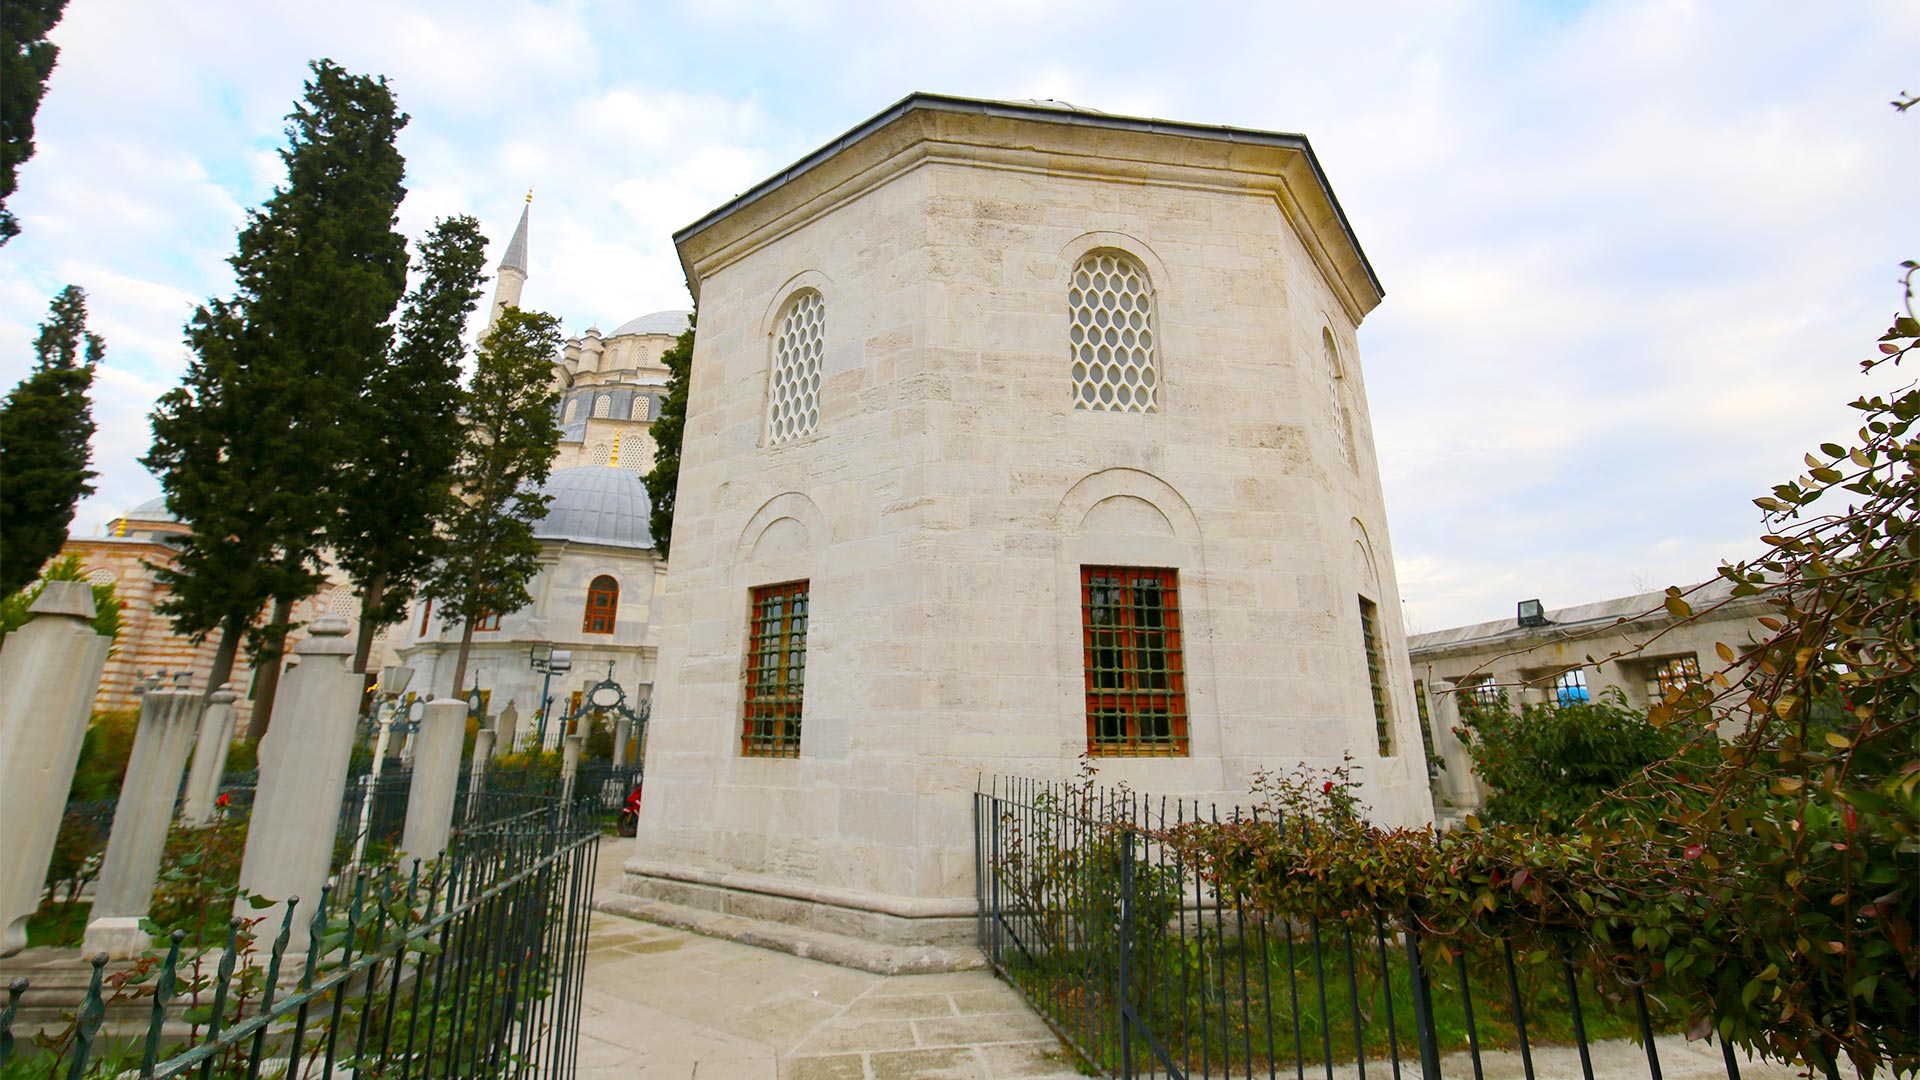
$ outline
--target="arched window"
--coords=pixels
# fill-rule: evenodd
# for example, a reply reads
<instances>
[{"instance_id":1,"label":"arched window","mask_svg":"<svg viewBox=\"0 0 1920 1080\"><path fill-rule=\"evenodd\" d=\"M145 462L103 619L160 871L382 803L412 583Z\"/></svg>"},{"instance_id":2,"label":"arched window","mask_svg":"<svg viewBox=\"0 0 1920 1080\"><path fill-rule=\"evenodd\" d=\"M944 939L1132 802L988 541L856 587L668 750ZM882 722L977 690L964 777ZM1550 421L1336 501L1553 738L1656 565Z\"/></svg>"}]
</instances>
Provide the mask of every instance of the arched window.
<instances>
[{"instance_id":1,"label":"arched window","mask_svg":"<svg viewBox=\"0 0 1920 1080\"><path fill-rule=\"evenodd\" d=\"M1335 439L1342 461L1351 467L1355 459L1353 422L1344 387L1344 374L1335 340L1329 328L1323 328L1323 352L1331 414L1335 428Z\"/></svg>"},{"instance_id":2,"label":"arched window","mask_svg":"<svg viewBox=\"0 0 1920 1080\"><path fill-rule=\"evenodd\" d=\"M1157 412L1158 377L1153 322L1153 289L1143 267L1126 255L1112 251L1094 251L1083 257L1075 268L1068 293L1074 408L1098 411Z\"/></svg>"},{"instance_id":3,"label":"arched window","mask_svg":"<svg viewBox=\"0 0 1920 1080\"><path fill-rule=\"evenodd\" d=\"M85 579L90 586L96 587L116 584L117 578L111 569L99 568L91 571L86 575Z\"/></svg>"},{"instance_id":4,"label":"arched window","mask_svg":"<svg viewBox=\"0 0 1920 1080\"><path fill-rule=\"evenodd\" d=\"M610 450L608 444L601 444L594 447L591 458L591 464L598 466L605 466L609 464L610 458Z\"/></svg>"},{"instance_id":5,"label":"arched window","mask_svg":"<svg viewBox=\"0 0 1920 1080\"><path fill-rule=\"evenodd\" d=\"M618 582L611 575L600 575L591 582L587 596L582 632L590 634L613 634L617 611L619 591Z\"/></svg>"},{"instance_id":6,"label":"arched window","mask_svg":"<svg viewBox=\"0 0 1920 1080\"><path fill-rule=\"evenodd\" d=\"M596 398L592 414L594 418L609 418L611 411L611 395L601 395Z\"/></svg>"},{"instance_id":7,"label":"arched window","mask_svg":"<svg viewBox=\"0 0 1920 1080\"><path fill-rule=\"evenodd\" d=\"M645 421L650 419L650 398L644 395L636 395L631 406L630 419L634 421Z\"/></svg>"},{"instance_id":8,"label":"arched window","mask_svg":"<svg viewBox=\"0 0 1920 1080\"><path fill-rule=\"evenodd\" d=\"M809 435L816 428L824 342L824 300L818 292L809 289L796 294L787 304L775 330L767 428L767 443L773 445Z\"/></svg>"},{"instance_id":9,"label":"arched window","mask_svg":"<svg viewBox=\"0 0 1920 1080\"><path fill-rule=\"evenodd\" d=\"M568 401L565 407L563 418L563 424L571 424L577 419L579 408L579 399L575 398Z\"/></svg>"}]
</instances>

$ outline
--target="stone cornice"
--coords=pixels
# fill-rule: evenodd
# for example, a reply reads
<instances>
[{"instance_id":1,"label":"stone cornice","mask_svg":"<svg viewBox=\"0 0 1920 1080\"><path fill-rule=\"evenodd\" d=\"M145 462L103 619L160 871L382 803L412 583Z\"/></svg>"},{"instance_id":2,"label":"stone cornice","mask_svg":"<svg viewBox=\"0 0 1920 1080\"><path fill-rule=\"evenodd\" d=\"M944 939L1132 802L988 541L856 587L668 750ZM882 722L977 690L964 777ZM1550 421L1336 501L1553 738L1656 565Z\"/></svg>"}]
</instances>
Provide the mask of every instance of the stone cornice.
<instances>
[{"instance_id":1,"label":"stone cornice","mask_svg":"<svg viewBox=\"0 0 1920 1080\"><path fill-rule=\"evenodd\" d=\"M1301 136L1131 118L1049 107L916 94L912 95L674 235L690 289L697 298L702 279L858 197L923 166L935 163L1260 196L1274 199L1296 229L1355 324L1379 303L1383 292L1306 139Z\"/></svg>"}]
</instances>

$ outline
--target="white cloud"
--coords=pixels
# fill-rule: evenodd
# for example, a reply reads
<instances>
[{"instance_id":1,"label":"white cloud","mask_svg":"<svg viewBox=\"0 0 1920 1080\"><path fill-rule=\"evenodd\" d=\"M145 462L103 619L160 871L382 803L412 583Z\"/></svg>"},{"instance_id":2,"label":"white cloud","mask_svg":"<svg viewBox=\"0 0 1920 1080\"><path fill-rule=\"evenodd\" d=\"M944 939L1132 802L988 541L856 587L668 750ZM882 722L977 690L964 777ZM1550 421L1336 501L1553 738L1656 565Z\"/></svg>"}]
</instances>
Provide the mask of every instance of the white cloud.
<instances>
[{"instance_id":1,"label":"white cloud","mask_svg":"<svg viewBox=\"0 0 1920 1080\"><path fill-rule=\"evenodd\" d=\"M49 295L70 279L90 288L113 374L101 383L101 491L85 512L99 521L152 488L136 465L152 397L179 374L179 329L192 302L227 289L234 230L279 178L280 124L314 55L388 75L412 122L402 137L411 192L400 219L410 237L448 213L478 215L499 253L532 185L532 275L524 299L580 329L687 302L670 233L913 89L977 96L1056 97L1095 109L1307 133L1389 293L1361 331L1361 356L1409 615L1428 629L1502 615L1522 596L1566 604L1704 576L1756 532L1750 497L1795 470L1802 449L1848 429L1853 365L1892 312L1892 264L1920 254L1910 177L1920 174L1920 119L1887 109L1920 43L1920 9L1894 0L1811 8L1777 1L1735 7L1670 0L1527 6L1492 0L1399 4L1166 5L1138 2L990 3L562 3L345 0L324 6L218 2L181 10L129 0L72 7L55 36L66 50L40 118L40 148L13 203L28 228L0 257L0 378L16 378Z\"/></svg>"}]
</instances>

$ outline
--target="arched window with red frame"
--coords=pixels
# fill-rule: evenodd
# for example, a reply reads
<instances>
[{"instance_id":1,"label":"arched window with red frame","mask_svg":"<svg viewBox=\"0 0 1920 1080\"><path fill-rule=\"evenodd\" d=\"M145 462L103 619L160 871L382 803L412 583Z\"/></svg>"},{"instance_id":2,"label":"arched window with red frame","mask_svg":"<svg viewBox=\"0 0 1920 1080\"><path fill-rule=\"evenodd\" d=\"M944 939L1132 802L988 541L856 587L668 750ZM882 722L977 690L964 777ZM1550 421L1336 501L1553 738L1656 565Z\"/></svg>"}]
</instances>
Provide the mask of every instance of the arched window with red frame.
<instances>
[{"instance_id":1,"label":"arched window with red frame","mask_svg":"<svg viewBox=\"0 0 1920 1080\"><path fill-rule=\"evenodd\" d=\"M582 632L590 634L610 634L614 632L619 596L619 584L611 575L600 575L591 582L588 590Z\"/></svg>"}]
</instances>

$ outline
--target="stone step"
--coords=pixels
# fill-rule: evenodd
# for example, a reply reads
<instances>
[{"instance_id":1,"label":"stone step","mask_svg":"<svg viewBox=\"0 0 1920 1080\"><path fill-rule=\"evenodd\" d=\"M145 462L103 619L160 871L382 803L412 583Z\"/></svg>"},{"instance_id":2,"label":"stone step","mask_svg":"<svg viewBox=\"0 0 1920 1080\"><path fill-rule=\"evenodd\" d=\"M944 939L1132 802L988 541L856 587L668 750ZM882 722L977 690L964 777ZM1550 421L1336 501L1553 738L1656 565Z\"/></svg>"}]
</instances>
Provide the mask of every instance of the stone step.
<instances>
[{"instance_id":1,"label":"stone step","mask_svg":"<svg viewBox=\"0 0 1920 1080\"><path fill-rule=\"evenodd\" d=\"M671 927L883 975L922 974L980 969L986 967L985 957L975 948L920 945L889 945L828 932L629 895L612 889L597 891L592 902L595 911Z\"/></svg>"}]
</instances>

